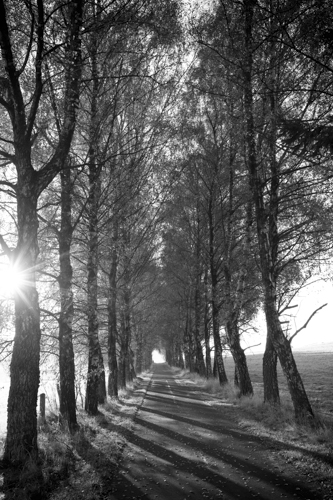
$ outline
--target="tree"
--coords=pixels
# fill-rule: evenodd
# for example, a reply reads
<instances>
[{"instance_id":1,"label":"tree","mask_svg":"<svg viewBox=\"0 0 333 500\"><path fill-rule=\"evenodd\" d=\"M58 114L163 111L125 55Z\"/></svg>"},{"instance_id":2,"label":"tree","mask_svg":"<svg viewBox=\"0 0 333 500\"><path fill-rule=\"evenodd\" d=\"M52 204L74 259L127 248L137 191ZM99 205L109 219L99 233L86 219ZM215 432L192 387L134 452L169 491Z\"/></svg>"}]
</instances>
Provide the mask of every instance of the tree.
<instances>
[{"instance_id":1,"label":"tree","mask_svg":"<svg viewBox=\"0 0 333 500\"><path fill-rule=\"evenodd\" d=\"M285 375L294 406L296 419L314 421L315 418L294 359L289 342L286 338L282 329L277 308L277 270L279 239L278 218L280 197L279 192L281 177L281 163L277 161L275 151L276 141L275 93L271 86L271 116L269 141L271 146L270 169L270 184L268 193L269 212L266 207L258 159L258 148L256 142L253 88L254 83L253 68L253 60L255 52L253 35L256 4L251 0L247 0L244 4L244 46L245 52L243 76L244 80L244 108L246 124L246 135L249 175L250 182L256 213L256 220L261 270L264 293L264 307L266 318L268 338L272 345L279 359Z\"/></svg>"},{"instance_id":2,"label":"tree","mask_svg":"<svg viewBox=\"0 0 333 500\"><path fill-rule=\"evenodd\" d=\"M1 152L1 156L15 165L17 178L16 183L9 186L17 193L17 246L11 253L3 240L3 247L12 261L24 278L21 288L15 295L15 338L11 363L11 383L8 404L8 425L5 449L5 460L12 462L24 462L32 456L37 455L37 427L36 408L39 379L40 331L40 318L36 280L36 269L38 253L37 231L38 227L37 206L39 196L63 166L69 150L74 131L78 98L81 68L81 56L80 33L82 22L83 1L78 1L61 9L67 23L59 34L65 47L64 100L64 117L57 146L54 153L43 167L36 161L33 167L34 126L43 94L43 63L50 54L49 47L45 46L45 39L49 28L52 32L52 23L56 14L49 16L53 7L40 0L34 5L26 4L21 12L17 11L17 5L0 2L0 41L3 65L2 88L0 103L6 112L11 124L11 136L6 135L2 140L5 145ZM20 30L19 23L22 27L27 21L30 28L30 34ZM20 31L22 38L17 44L17 36Z\"/></svg>"}]
</instances>

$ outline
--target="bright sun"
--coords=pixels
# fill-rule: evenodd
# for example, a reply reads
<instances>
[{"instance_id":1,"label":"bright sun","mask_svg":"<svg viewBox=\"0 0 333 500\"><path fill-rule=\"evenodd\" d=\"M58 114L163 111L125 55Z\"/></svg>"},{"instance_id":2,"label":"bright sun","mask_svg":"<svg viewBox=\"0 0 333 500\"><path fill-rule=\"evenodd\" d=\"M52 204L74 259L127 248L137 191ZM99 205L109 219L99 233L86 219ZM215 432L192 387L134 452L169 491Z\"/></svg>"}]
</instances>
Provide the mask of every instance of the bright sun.
<instances>
[{"instance_id":1,"label":"bright sun","mask_svg":"<svg viewBox=\"0 0 333 500\"><path fill-rule=\"evenodd\" d=\"M18 290L22 285L23 282L22 277L18 271L15 267L7 264L2 264L0 267L0 291L1 295L8 297L8 296L12 296L14 292Z\"/></svg>"}]
</instances>

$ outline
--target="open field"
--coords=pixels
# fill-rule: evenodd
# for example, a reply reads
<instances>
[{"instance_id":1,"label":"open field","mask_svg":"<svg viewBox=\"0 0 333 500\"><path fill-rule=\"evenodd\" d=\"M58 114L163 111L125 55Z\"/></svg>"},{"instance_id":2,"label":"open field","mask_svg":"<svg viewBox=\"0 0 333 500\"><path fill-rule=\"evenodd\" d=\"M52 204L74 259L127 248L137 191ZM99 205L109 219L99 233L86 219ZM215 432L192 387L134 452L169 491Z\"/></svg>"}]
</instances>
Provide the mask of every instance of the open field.
<instances>
[{"instance_id":1,"label":"open field","mask_svg":"<svg viewBox=\"0 0 333 500\"><path fill-rule=\"evenodd\" d=\"M302 353L294 352L295 359L303 380L304 385L314 410L322 412L326 415L333 417L333 386L332 382L333 360L333 353L317 352ZM248 365L255 392L262 390L263 381L262 376L262 354L256 354L247 356ZM279 364L278 365L278 372L280 392L283 398L289 399L289 396L285 379ZM230 383L233 380L234 364L231 356L225 357L225 365Z\"/></svg>"}]
</instances>

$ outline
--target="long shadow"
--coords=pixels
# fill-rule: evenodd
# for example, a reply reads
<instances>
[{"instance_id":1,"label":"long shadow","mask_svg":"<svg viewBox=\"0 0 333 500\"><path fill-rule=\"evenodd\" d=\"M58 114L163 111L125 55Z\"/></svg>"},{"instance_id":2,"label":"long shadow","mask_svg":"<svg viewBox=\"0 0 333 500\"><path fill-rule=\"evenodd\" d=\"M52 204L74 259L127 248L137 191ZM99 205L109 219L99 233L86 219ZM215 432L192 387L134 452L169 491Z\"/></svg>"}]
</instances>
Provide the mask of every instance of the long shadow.
<instances>
[{"instance_id":1,"label":"long shadow","mask_svg":"<svg viewBox=\"0 0 333 500\"><path fill-rule=\"evenodd\" d=\"M110 421L103 421L98 424L111 431L116 429L130 442L144 450L171 463L175 468L184 472L193 474L217 488L223 487L224 491L242 498L248 498L244 493L244 488L235 482L220 475L190 459L181 456L157 444L140 437L137 432L129 431L125 429L121 430ZM246 470L248 475L270 484L281 483L281 477L270 471L227 451L220 446L218 450L209 443L205 444L192 437L181 434L170 429L165 428L136 416L135 423L151 431L166 436L169 440L173 440L177 443L189 446L195 451L203 452L215 460L219 460L234 467ZM230 429L221 431L215 427L208 425L204 425L195 420L161 411L148 409L143 407L140 411L158 415L176 420L194 426L198 425L205 429L235 437L239 441L245 440L248 436ZM315 496L313 492L296 481L289 480L286 484L280 486L285 492L294 495L297 488L297 498L303 498L321 499L321 495ZM262 446L263 439L250 435L250 440ZM268 498L264 497L257 496L257 498ZM116 413L121 414L121 410Z\"/></svg>"},{"instance_id":2,"label":"long shadow","mask_svg":"<svg viewBox=\"0 0 333 500\"><path fill-rule=\"evenodd\" d=\"M185 440L186 443L191 449L199 451L204 451L213 458L223 461L223 463L235 466L235 461L237 465L236 466L246 470L248 475L256 477L261 480L263 479L271 484L281 481L281 477L273 473L268 469L260 467L257 465L239 457L239 455L235 455L226 451L221 446L218 450L210 444L206 445L189 436L185 436L173 430L168 429L147 421L137 417L136 422L140 425L154 432L165 435L167 437L179 443ZM281 489L289 493L295 493L297 487L297 493L305 496L305 498L309 498L309 489L300 486L299 482L295 482L290 479L286 485L281 485ZM239 440L239 434L237 437ZM168 449L167 453L170 453Z\"/></svg>"},{"instance_id":3,"label":"long shadow","mask_svg":"<svg viewBox=\"0 0 333 500\"><path fill-rule=\"evenodd\" d=\"M131 431L126 433L126 439L136 446L149 453L168 462L177 470L189 474L194 475L214 487L222 491L233 498L249 498L249 491L246 485L243 486L213 471L202 464L188 458L181 456L176 453L140 436L136 433ZM271 485L281 482L281 477L267 470L250 463L222 450L219 454L209 447L209 454L214 458L222 461L240 469L245 469L250 476L254 476ZM320 496L314 496L313 492L306 488L301 486L299 482L290 481L287 485L280 485L280 488L285 492L298 498L310 498L313 500L320 499ZM151 423L137 417L136 422L140 425L146 427L148 430L163 434L179 443L184 443L184 436L178 433ZM186 445L191 446L193 450L204 451L203 446L194 439L186 436ZM263 496L257 492L255 498L262 499L267 499L267 491ZM297 496L294 494L297 490Z\"/></svg>"},{"instance_id":4,"label":"long shadow","mask_svg":"<svg viewBox=\"0 0 333 500\"><path fill-rule=\"evenodd\" d=\"M279 441L266 437L260 437L250 434L245 433L242 431L236 431L229 427L229 421L221 416L221 423L224 422L223 426L210 425L206 423L204 424L198 420L194 420L184 417L178 415L174 412L170 413L164 412L160 410L151 410L143 406L140 411L144 411L159 414L165 417L178 420L185 423L223 434L231 435L237 438L243 435L247 435L250 441L260 443L267 442L269 447L293 451L301 451L304 455L315 458L328 465L333 465L333 457L329 455L305 449L289 443L282 443ZM166 406L170 405L172 409L174 406L173 401L162 397L147 395L144 399L162 403ZM183 408L193 409L193 404L182 401L176 401ZM228 412L227 407L224 412Z\"/></svg>"},{"instance_id":5,"label":"long shadow","mask_svg":"<svg viewBox=\"0 0 333 500\"><path fill-rule=\"evenodd\" d=\"M84 438L75 446L77 453L99 473L100 483L101 483L95 493L99 495L98 498L109 498L110 496L118 494L123 498L132 498L145 500L149 500L149 497L132 483L131 481L127 480L119 470L119 466L113 462L101 451L93 446L88 439ZM110 424L106 425L100 422L101 427L110 427ZM115 426L113 427L119 432L119 427Z\"/></svg>"}]
</instances>

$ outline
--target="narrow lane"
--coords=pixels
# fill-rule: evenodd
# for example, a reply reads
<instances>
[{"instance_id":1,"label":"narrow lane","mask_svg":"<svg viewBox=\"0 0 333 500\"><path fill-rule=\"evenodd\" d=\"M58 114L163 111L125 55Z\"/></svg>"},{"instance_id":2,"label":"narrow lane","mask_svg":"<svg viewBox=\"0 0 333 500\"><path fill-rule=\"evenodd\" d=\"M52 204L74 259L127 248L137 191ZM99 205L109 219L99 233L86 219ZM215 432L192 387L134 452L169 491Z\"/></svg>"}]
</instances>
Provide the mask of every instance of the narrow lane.
<instances>
[{"instance_id":1,"label":"narrow lane","mask_svg":"<svg viewBox=\"0 0 333 500\"><path fill-rule=\"evenodd\" d=\"M150 500L219 499L229 500L254 498L263 500L300 499L316 500L320 498L304 483L304 479L290 476L270 458L270 446L274 448L274 443L259 438L237 427L234 417L236 409L231 405L226 404L224 408L217 410L206 403L198 388L189 386L183 381L177 378L166 364L154 365L154 372L145 397L144 402L137 414L133 431L129 434L129 444L125 451L114 492L114 498L119 499L129 498Z\"/></svg>"}]
</instances>

